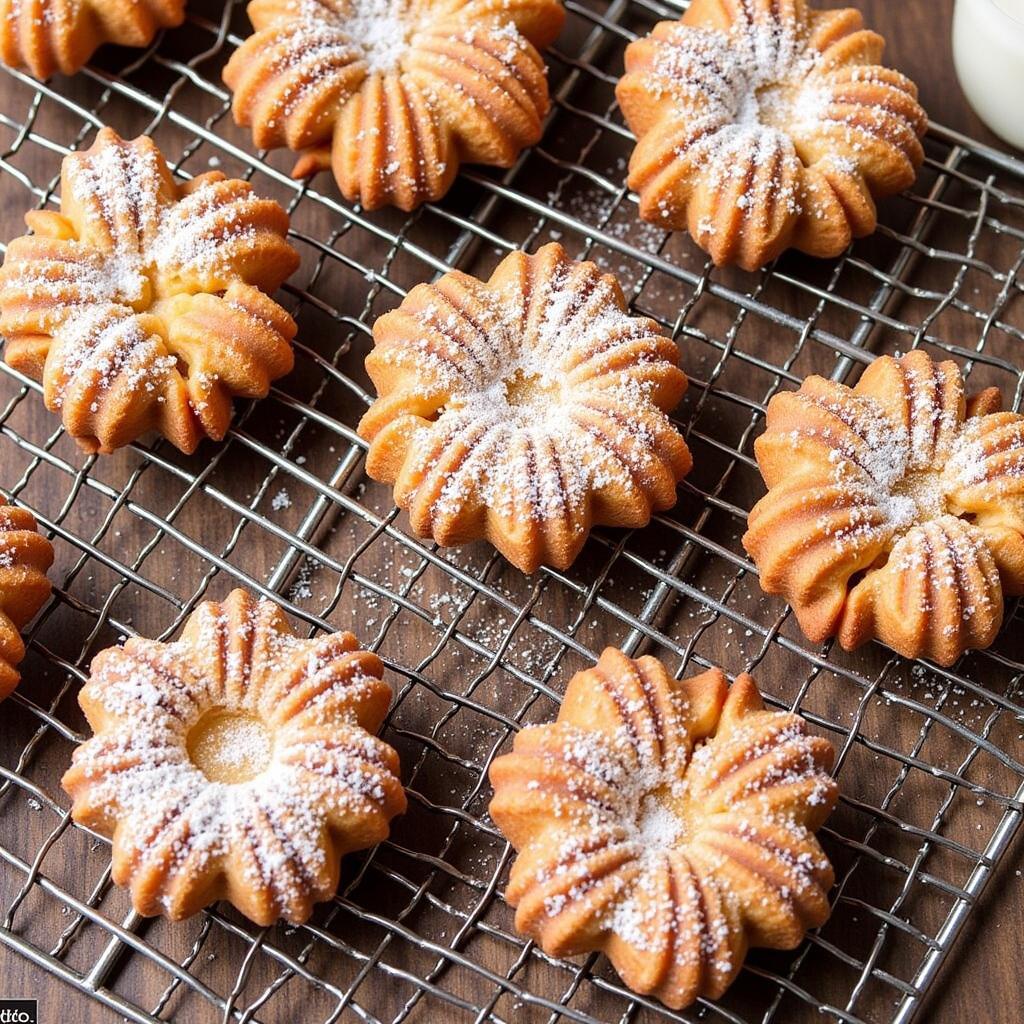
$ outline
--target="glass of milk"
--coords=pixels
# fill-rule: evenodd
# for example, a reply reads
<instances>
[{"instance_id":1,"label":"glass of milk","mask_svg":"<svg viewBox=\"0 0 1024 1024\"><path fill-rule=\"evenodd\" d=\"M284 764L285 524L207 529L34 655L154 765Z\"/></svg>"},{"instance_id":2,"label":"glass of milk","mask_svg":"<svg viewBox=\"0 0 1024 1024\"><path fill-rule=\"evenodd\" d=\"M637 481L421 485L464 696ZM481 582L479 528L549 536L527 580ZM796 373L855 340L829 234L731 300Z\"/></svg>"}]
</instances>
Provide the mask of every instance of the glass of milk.
<instances>
[{"instance_id":1,"label":"glass of milk","mask_svg":"<svg viewBox=\"0 0 1024 1024\"><path fill-rule=\"evenodd\" d=\"M953 25L953 49L956 72L963 90L976 113L996 134L1013 145L1024 148L1024 0L956 0Z\"/></svg>"}]
</instances>

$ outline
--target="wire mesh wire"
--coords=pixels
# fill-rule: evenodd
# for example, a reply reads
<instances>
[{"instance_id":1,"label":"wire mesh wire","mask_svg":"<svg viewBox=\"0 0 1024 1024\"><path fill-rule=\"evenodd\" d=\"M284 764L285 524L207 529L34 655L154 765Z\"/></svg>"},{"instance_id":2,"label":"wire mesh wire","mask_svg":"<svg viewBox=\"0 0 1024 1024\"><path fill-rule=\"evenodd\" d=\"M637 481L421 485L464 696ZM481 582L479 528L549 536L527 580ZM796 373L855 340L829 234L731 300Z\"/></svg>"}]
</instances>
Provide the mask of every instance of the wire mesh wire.
<instances>
[{"instance_id":1,"label":"wire mesh wire","mask_svg":"<svg viewBox=\"0 0 1024 1024\"><path fill-rule=\"evenodd\" d=\"M690 242L641 223L622 179L631 143L612 94L624 44L679 9L651 0L568 0L569 26L549 58L555 103L543 141L506 172L467 169L447 199L410 215L368 214L339 200L327 181L291 182L286 154L255 153L232 123L219 69L248 28L240 4L191 3L188 22L143 53L111 50L69 84L42 84L10 71L0 92L0 173L4 174L3 238L14 237L22 210L53 203L61 157L108 122L126 136L148 130L183 177L217 166L285 203L304 263L285 296L300 326L296 371L258 405L240 408L228 440L187 459L159 440L102 458L84 456L42 408L37 385L4 365L0 374L1 485L37 516L58 550L55 595L33 625L21 690L3 707L0 768L0 942L130 1020L270 1020L663 1021L911 1021L1022 819L1024 766L1020 761L1022 656L1019 610L1011 606L998 642L948 670L895 657L875 645L854 654L807 644L783 602L763 596L738 539L761 486L750 451L769 397L815 371L849 383L874 354L921 346L959 361L972 386L998 385L1017 409L1024 393L1019 344L1024 340L1024 165L936 127L927 140L928 160L915 191L884 206L880 231L835 262L789 256L756 277L711 269ZM842 800L822 836L838 872L832 919L793 953L754 953L726 998L676 1013L627 991L600 957L554 960L517 935L500 895L511 854L487 816L487 767L523 724L553 718L566 679L607 644L659 654L678 674L712 664L755 673L772 704L796 709L837 746ZM397 693L383 735L400 750L411 807L379 848L348 858L339 895L302 928L258 929L220 906L184 924L141 920L110 881L108 844L71 823L58 779L85 727L74 698L93 654L132 632L169 638L202 599L220 597L236 584L275 598L310 631L349 627L387 663ZM442 551L409 536L386 491L366 478L355 423L370 399L362 366L374 317L397 304L410 286L453 267L484 274L508 251L554 239L617 273L636 311L657 319L679 342L692 387L676 417L696 457L678 507L641 532L598 530L572 570L524 578L484 547Z\"/></svg>"}]
</instances>

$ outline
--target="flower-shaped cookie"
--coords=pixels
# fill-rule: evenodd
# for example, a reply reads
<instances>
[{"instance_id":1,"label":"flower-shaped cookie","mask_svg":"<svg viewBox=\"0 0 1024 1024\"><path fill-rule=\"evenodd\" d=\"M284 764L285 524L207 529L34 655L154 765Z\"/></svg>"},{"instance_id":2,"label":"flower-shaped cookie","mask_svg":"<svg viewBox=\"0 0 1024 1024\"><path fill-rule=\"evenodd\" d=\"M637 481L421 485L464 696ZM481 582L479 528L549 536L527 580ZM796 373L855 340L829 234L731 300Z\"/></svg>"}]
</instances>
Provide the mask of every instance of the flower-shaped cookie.
<instances>
[{"instance_id":1,"label":"flower-shaped cookie","mask_svg":"<svg viewBox=\"0 0 1024 1024\"><path fill-rule=\"evenodd\" d=\"M687 230L718 265L735 263L748 270L759 268L791 246L820 257L840 254L852 239L875 231L876 200L912 185L924 155L919 139L928 125L912 81L880 64L885 39L863 27L860 13L853 9L817 11L801 0L694 0L679 22L664 22L626 49L626 73L615 90L623 113L638 139L629 167L629 185L640 193L640 216L666 228Z\"/></svg>"},{"instance_id":2,"label":"flower-shaped cookie","mask_svg":"<svg viewBox=\"0 0 1024 1024\"><path fill-rule=\"evenodd\" d=\"M192 452L203 437L222 439L230 422L232 396L264 397L272 381L292 369L295 323L268 295L295 270L300 257L285 239L289 219L277 202L257 198L248 183L210 171L179 187L159 151L148 136L127 143L105 127L90 150L68 155L62 167L61 212L37 211L25 215L33 233L11 241L0 275L0 331L6 338L5 360L14 368L43 382L47 409L61 412L65 428L86 450L113 451L155 428L183 451Z\"/></svg>"},{"instance_id":3,"label":"flower-shaped cookie","mask_svg":"<svg viewBox=\"0 0 1024 1024\"><path fill-rule=\"evenodd\" d=\"M53 546L38 531L35 519L27 510L0 504L0 701L9 696L19 682L20 676L16 667L25 657L25 647L19 632L37 613L50 594L51 586L46 574L54 558Z\"/></svg>"},{"instance_id":4,"label":"flower-shaped cookie","mask_svg":"<svg viewBox=\"0 0 1024 1024\"><path fill-rule=\"evenodd\" d=\"M547 46L559 32L565 15L559 0L252 0L247 9L256 32L234 53L223 75L234 95L233 108L236 123L252 128L254 143L261 148L286 146L303 154L293 173L303 177L331 166L342 195L370 209L392 204L406 211L441 196L451 187L461 161L509 167L523 148L538 142L549 103L545 66L537 49Z\"/></svg>"},{"instance_id":5,"label":"flower-shaped cookie","mask_svg":"<svg viewBox=\"0 0 1024 1024\"><path fill-rule=\"evenodd\" d=\"M603 950L629 987L679 1009L701 997L718 998L736 977L749 947L791 948L828 917L833 870L813 835L834 806L837 790L829 774L834 752L828 741L808 735L799 715L766 711L752 678L742 674L730 688L717 668L683 681L672 680L654 657L631 659L609 647L595 667L572 678L556 722L520 731L511 754L496 758L489 772L495 791L489 813L518 852L505 897L516 909L515 926L555 957Z\"/></svg>"},{"instance_id":6,"label":"flower-shaped cookie","mask_svg":"<svg viewBox=\"0 0 1024 1024\"><path fill-rule=\"evenodd\" d=\"M336 633L305 640L294 636L277 605L236 590L222 603L206 602L190 616L179 642L167 644L139 638L97 654L79 700L95 736L77 749L62 784L73 799L73 820L112 838L114 883L129 886L137 912L179 920L222 898L263 926L281 917L294 924L307 920L316 902L331 898L337 887L342 854L376 844L387 836L390 819L406 807L396 751L375 736L391 701L391 689L380 678L383 666L375 654L360 650L352 633Z\"/></svg>"},{"instance_id":7,"label":"flower-shaped cookie","mask_svg":"<svg viewBox=\"0 0 1024 1024\"><path fill-rule=\"evenodd\" d=\"M139 47L148 46L159 29L180 25L184 18L185 0L0 0L0 60L9 66L27 67L36 78L46 78L58 71L67 75L75 73L87 62L95 50L105 43Z\"/></svg>"},{"instance_id":8,"label":"flower-shaped cookie","mask_svg":"<svg viewBox=\"0 0 1024 1024\"><path fill-rule=\"evenodd\" d=\"M648 319L629 315L618 283L592 263L572 261L560 246L551 243L532 255L516 251L504 259L486 283L457 271L412 289L399 308L381 317L374 325L375 347L365 363L379 395L358 427L370 444L366 469L374 479L393 484L396 504L409 512L414 531L447 546L485 537L522 571L533 572L542 562L564 569L577 557L592 525L644 526L653 512L675 504L677 484L692 467L688 448L666 414L679 402L688 382L678 366L678 348Z\"/></svg>"},{"instance_id":9,"label":"flower-shaped cookie","mask_svg":"<svg viewBox=\"0 0 1024 1024\"><path fill-rule=\"evenodd\" d=\"M988 647L1003 621L1004 595L1024 593L1024 415L998 411L1002 399L994 387L966 399L963 379L955 362L935 363L919 349L899 359L884 356L870 366L853 389L812 375L797 392L775 395L768 407L766 432L755 442L756 457L769 490L751 512L744 545L758 566L762 589L787 597L806 636L816 642L835 634L849 650L874 637L908 657L926 657L949 666L967 649Z\"/></svg>"}]
</instances>

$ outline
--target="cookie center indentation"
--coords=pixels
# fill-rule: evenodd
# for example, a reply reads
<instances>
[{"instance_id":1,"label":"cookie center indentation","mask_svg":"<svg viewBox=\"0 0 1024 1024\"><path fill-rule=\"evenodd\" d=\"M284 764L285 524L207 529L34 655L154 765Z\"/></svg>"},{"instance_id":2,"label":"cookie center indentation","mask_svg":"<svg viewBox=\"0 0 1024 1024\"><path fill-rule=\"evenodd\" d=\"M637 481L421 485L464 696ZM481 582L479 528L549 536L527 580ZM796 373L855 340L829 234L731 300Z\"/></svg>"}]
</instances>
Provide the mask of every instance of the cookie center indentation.
<instances>
[{"instance_id":1,"label":"cookie center indentation","mask_svg":"<svg viewBox=\"0 0 1024 1024\"><path fill-rule=\"evenodd\" d=\"M936 519L947 513L947 503L940 472L928 469L909 472L893 484L891 502L895 514L891 516L897 526L907 529L919 523Z\"/></svg>"},{"instance_id":2,"label":"cookie center indentation","mask_svg":"<svg viewBox=\"0 0 1024 1024\"><path fill-rule=\"evenodd\" d=\"M212 782L233 784L244 783L261 774L270 764L273 747L271 734L262 720L252 714L216 708L204 713L190 731L187 740L187 750L192 763Z\"/></svg>"},{"instance_id":3,"label":"cookie center indentation","mask_svg":"<svg viewBox=\"0 0 1024 1024\"><path fill-rule=\"evenodd\" d=\"M505 390L505 398L511 408L533 408L539 411L558 401L559 387L555 382L545 379L540 375L520 369L504 382Z\"/></svg>"},{"instance_id":4,"label":"cookie center indentation","mask_svg":"<svg viewBox=\"0 0 1024 1024\"><path fill-rule=\"evenodd\" d=\"M686 820L680 812L677 801L672 800L671 796L660 791L655 791L644 796L641 800L636 824L639 840L646 850L660 850L677 848L686 839L688 831Z\"/></svg>"},{"instance_id":5,"label":"cookie center indentation","mask_svg":"<svg viewBox=\"0 0 1024 1024\"><path fill-rule=\"evenodd\" d=\"M360 50L367 65L367 73L385 75L397 72L403 56L408 48L414 27L407 0L356 0L344 16L343 25L345 33Z\"/></svg>"},{"instance_id":6,"label":"cookie center indentation","mask_svg":"<svg viewBox=\"0 0 1024 1024\"><path fill-rule=\"evenodd\" d=\"M774 81L762 84L743 95L737 116L737 123L767 127L788 135L798 134L804 129L819 124L829 104L829 96L826 91L805 82Z\"/></svg>"}]
</instances>

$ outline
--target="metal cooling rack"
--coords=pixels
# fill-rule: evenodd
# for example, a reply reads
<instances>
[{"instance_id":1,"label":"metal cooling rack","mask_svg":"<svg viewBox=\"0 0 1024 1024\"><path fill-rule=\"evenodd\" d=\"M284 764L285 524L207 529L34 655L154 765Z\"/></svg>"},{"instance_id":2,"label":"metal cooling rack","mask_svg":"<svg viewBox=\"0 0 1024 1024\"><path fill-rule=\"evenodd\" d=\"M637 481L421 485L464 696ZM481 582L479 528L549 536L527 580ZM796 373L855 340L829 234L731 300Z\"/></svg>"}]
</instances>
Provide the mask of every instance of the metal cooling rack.
<instances>
[{"instance_id":1,"label":"metal cooling rack","mask_svg":"<svg viewBox=\"0 0 1024 1024\"><path fill-rule=\"evenodd\" d=\"M886 205L878 235L827 264L789 256L758 276L713 271L688 241L641 224L622 179L630 142L612 95L624 43L678 10L652 0L568 0L569 26L549 58L555 103L543 142L505 173L468 168L446 200L409 216L366 214L339 201L326 175L307 187L287 178L287 155L255 153L232 123L219 69L248 27L239 4L192 3L189 21L146 52L109 51L75 80L43 84L9 71L0 92L3 239L17 235L23 209L53 203L61 157L107 122L126 135L149 130L185 177L219 165L287 204L304 264L285 296L300 325L296 372L255 407L241 407L229 439L186 459L160 441L101 459L83 456L42 408L37 385L3 365L0 380L1 485L36 514L57 548L54 596L33 626L22 686L0 713L0 943L130 1021L621 1021L791 1022L814 1018L905 1023L913 1019L1021 822L1023 793L1020 612L1011 606L999 641L947 671L898 659L874 645L854 654L807 644L782 602L762 596L738 538L760 486L750 451L769 397L815 371L850 382L874 353L921 346L958 360L974 384L998 384L1018 409L1023 391L1024 164L935 126L927 139L928 161L915 192ZM755 673L773 704L795 708L836 744L843 797L822 838L838 870L832 920L793 953L754 953L727 997L678 1014L627 992L601 958L555 961L515 935L500 894L511 855L486 815L486 768L523 722L550 720L567 677L608 643L661 655L680 674L714 663ZM258 929L221 907L177 926L141 920L110 882L108 846L70 822L58 779L84 727L74 697L96 650L134 632L170 637L201 599L220 597L239 584L276 598L308 630L349 627L385 658L397 696L383 735L400 750L411 805L384 845L348 859L339 896L301 929ZM677 417L697 461L677 508L640 532L598 531L573 570L522 578L486 548L443 552L409 537L385 490L368 482L354 425L369 399L362 367L372 321L416 283L453 267L486 273L506 251L555 239L617 272L638 311L658 319L680 343L692 387Z\"/></svg>"}]
</instances>

